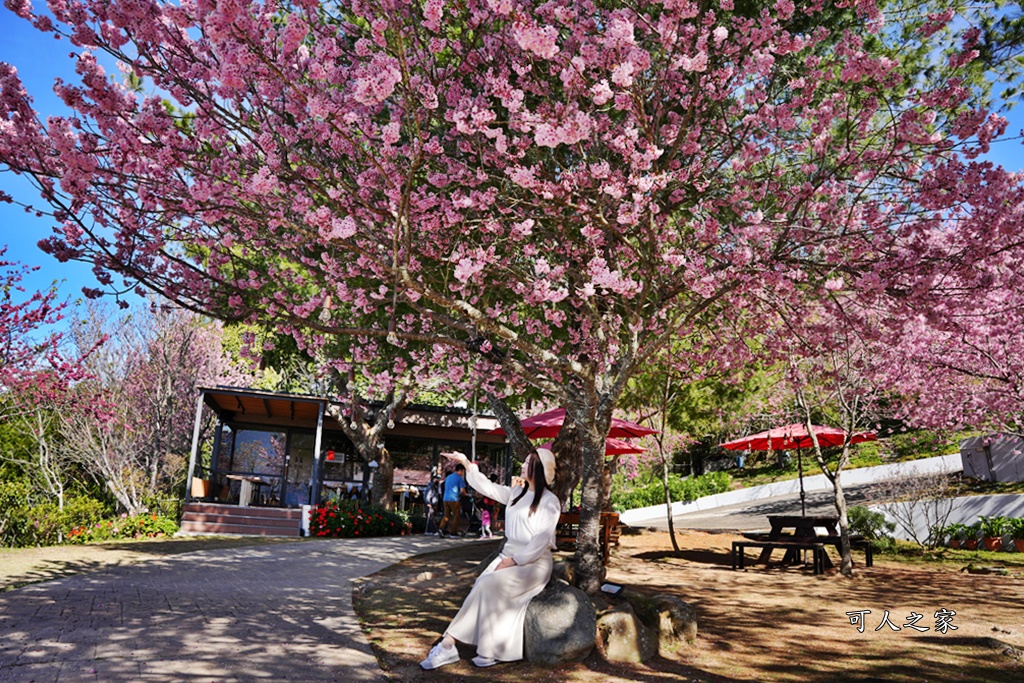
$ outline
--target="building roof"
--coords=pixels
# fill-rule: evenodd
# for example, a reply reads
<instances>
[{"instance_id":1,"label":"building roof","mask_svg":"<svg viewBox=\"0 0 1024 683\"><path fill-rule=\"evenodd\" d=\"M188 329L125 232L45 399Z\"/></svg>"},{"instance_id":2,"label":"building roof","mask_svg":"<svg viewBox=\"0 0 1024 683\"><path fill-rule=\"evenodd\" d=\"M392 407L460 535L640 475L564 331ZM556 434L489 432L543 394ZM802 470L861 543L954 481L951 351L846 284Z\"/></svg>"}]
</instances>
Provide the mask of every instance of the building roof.
<instances>
[{"instance_id":1,"label":"building roof","mask_svg":"<svg viewBox=\"0 0 1024 683\"><path fill-rule=\"evenodd\" d=\"M201 387L205 404L215 411L223 422L272 427L315 428L321 411L333 404L345 407L342 403L318 396L266 391L247 388L219 386L215 387ZM472 429L473 412L463 408L451 408L411 405L401 409L395 417L395 428L387 431L396 435L430 438L467 438ZM486 434L500 424L494 416L477 414L476 419L477 440L482 442L503 443L504 437ZM325 430L339 431L340 427L334 419L325 416L323 426ZM372 408L380 404L368 403Z\"/></svg>"}]
</instances>

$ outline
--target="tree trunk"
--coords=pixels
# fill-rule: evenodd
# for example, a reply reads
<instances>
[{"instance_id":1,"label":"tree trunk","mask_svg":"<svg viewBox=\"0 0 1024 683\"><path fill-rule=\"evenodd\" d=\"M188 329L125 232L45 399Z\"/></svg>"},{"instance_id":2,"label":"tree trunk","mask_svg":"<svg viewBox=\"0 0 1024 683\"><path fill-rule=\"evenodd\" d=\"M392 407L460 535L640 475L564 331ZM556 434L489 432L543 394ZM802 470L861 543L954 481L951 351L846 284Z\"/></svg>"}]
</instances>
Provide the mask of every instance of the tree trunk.
<instances>
[{"instance_id":1,"label":"tree trunk","mask_svg":"<svg viewBox=\"0 0 1024 683\"><path fill-rule=\"evenodd\" d=\"M353 444L361 459L367 463L376 461L377 466L373 475L372 487L368 494L369 504L391 510L393 506L393 491L394 471L393 460L383 443L384 430L392 425L392 421L397 413L404 408L410 395L408 387L401 386L388 393L383 405L374 415L372 423L367 421L365 408L357 397L352 397L351 406L352 414L348 416L344 415L340 406L331 404L325 414L337 422L346 436ZM340 386L341 378L335 372L334 379Z\"/></svg>"},{"instance_id":2,"label":"tree trunk","mask_svg":"<svg viewBox=\"0 0 1024 683\"><path fill-rule=\"evenodd\" d=\"M577 538L575 558L577 586L589 595L597 595L605 575L604 561L600 544L601 512L607 497L604 475L605 450L613 403L607 400L599 400L595 386L584 387L573 396L573 400L566 407L567 419L570 413L580 429L582 445L582 479L580 522Z\"/></svg>"},{"instance_id":3,"label":"tree trunk","mask_svg":"<svg viewBox=\"0 0 1024 683\"><path fill-rule=\"evenodd\" d=\"M662 470L662 481L664 489L664 496L666 507L667 524L672 545L675 552L679 552L680 549L675 535L672 508L672 501L669 486L669 469L667 460L664 454L663 448L659 443L659 449L661 454Z\"/></svg>"},{"instance_id":4,"label":"tree trunk","mask_svg":"<svg viewBox=\"0 0 1024 683\"><path fill-rule=\"evenodd\" d=\"M589 438L584 438L580 522L577 538L575 558L577 586L591 596L598 592L605 575L604 563L600 545L600 519L602 502L604 498L603 460L604 456L604 438L596 439L588 433Z\"/></svg>"},{"instance_id":5,"label":"tree trunk","mask_svg":"<svg viewBox=\"0 0 1024 683\"><path fill-rule=\"evenodd\" d=\"M378 507L382 507L389 510L394 507L394 497L393 493L394 471L393 461L388 451L383 445L378 443L377 453L375 458L378 464L371 491L371 504Z\"/></svg>"},{"instance_id":6,"label":"tree trunk","mask_svg":"<svg viewBox=\"0 0 1024 683\"><path fill-rule=\"evenodd\" d=\"M581 477L583 445L583 434L579 424L573 419L567 410L566 418L558 435L552 444L558 466L553 490L564 504L579 483Z\"/></svg>"},{"instance_id":7,"label":"tree trunk","mask_svg":"<svg viewBox=\"0 0 1024 683\"><path fill-rule=\"evenodd\" d=\"M840 573L847 577L851 577L853 573L852 568L852 557L848 526L847 507L844 491L840 482L839 471L837 471L832 479L834 490L834 502L838 513L841 539L841 553L842 557L841 562Z\"/></svg>"},{"instance_id":8,"label":"tree trunk","mask_svg":"<svg viewBox=\"0 0 1024 683\"><path fill-rule=\"evenodd\" d=\"M506 401L490 391L485 392L488 405L494 413L506 434L506 439L512 447L513 451L517 458L524 460L533 451L533 446L521 427L519 419Z\"/></svg>"}]
</instances>

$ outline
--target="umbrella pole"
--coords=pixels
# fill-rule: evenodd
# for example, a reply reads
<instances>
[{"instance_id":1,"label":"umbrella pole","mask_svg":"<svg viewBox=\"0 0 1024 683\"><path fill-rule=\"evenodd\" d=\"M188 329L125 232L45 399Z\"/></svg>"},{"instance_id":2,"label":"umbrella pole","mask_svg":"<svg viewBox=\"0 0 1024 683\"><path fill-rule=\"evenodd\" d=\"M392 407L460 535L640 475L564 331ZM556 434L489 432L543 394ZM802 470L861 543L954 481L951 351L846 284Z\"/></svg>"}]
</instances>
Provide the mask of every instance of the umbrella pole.
<instances>
[{"instance_id":1,"label":"umbrella pole","mask_svg":"<svg viewBox=\"0 0 1024 683\"><path fill-rule=\"evenodd\" d=\"M798 472L800 487L801 511L802 516L806 516L805 494L803 477L802 462L801 448L797 447L798 457Z\"/></svg>"}]
</instances>

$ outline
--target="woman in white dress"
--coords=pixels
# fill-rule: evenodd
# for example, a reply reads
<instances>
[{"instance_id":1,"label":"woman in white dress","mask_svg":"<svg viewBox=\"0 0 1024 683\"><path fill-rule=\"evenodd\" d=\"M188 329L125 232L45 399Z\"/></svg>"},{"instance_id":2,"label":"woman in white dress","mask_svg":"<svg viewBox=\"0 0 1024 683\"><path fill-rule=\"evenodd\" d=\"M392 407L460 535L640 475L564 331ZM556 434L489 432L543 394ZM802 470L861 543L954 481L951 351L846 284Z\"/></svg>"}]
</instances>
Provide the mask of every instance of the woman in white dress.
<instances>
[{"instance_id":1,"label":"woman in white dress","mask_svg":"<svg viewBox=\"0 0 1024 683\"><path fill-rule=\"evenodd\" d=\"M480 667L523 659L523 633L526 609L530 601L543 590L550 578L553 564L551 550L555 548L555 530L560 514L560 501L549 488L555 477L555 460L551 450L538 449L528 457L522 468L522 482L509 487L490 482L463 453L443 453L447 457L466 466L467 484L483 495L507 505L505 526L506 542L502 552L481 574L439 643L433 647L421 666L425 669L434 669L459 660L455 641L476 645L477 655L472 661Z\"/></svg>"}]
</instances>

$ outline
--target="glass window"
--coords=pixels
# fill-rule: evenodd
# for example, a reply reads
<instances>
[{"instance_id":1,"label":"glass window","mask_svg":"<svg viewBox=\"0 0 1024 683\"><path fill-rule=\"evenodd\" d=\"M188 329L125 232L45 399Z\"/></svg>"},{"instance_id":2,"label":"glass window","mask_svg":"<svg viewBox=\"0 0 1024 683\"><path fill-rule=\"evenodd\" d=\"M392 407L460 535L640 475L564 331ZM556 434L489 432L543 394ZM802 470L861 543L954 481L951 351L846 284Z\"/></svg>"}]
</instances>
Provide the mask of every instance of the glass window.
<instances>
[{"instance_id":1,"label":"glass window","mask_svg":"<svg viewBox=\"0 0 1024 683\"><path fill-rule=\"evenodd\" d=\"M227 471L259 475L280 475L283 469L287 437L284 431L268 431L243 429L238 431L235 437L233 453L229 456Z\"/></svg>"}]
</instances>

